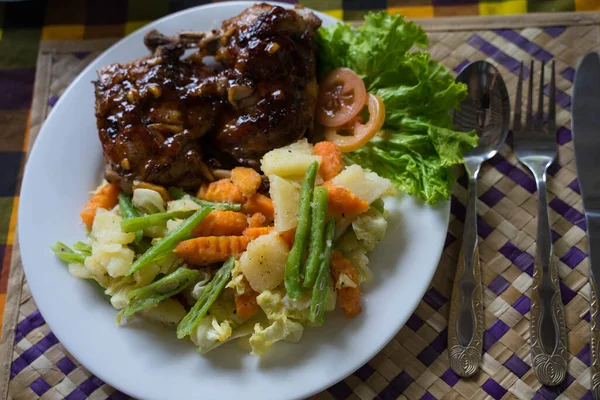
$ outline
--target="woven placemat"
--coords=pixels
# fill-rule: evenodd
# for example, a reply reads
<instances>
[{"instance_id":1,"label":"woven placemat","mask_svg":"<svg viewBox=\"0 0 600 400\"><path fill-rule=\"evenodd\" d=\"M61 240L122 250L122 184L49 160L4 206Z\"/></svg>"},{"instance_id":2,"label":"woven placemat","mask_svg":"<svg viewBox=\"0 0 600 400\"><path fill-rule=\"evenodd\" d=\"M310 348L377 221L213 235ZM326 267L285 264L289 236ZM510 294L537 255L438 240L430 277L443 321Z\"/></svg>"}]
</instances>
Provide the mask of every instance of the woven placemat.
<instances>
[{"instance_id":1,"label":"woven placemat","mask_svg":"<svg viewBox=\"0 0 600 400\"><path fill-rule=\"evenodd\" d=\"M582 206L574 163L570 129L572 84L577 61L586 53L597 49L600 39L597 13L577 17L570 14L561 19L554 17L550 23L541 17L530 16L513 19L469 19L429 21L426 27L430 32L430 50L434 57L455 71L470 61L486 59L499 67L513 100L520 60L556 60L557 80L557 116L559 152L558 159L551 169L548 186L551 224L567 324L569 359L567 380L557 388L542 387L533 373L528 345L530 300L528 294L532 279L535 245L537 204L534 181L512 154L510 138L497 156L484 166L479 184L479 229L485 304L484 354L481 371L472 379L459 379L449 368L446 348L448 305L463 226L466 179L460 177L455 187L447 239L438 269L429 289L406 325L379 354L353 374L315 397L319 399L396 399L511 399L591 399L589 368L589 296L587 244ZM0 347L0 399L84 399L127 398L91 374L69 354L50 331L36 307L23 274L19 253L14 251L2 343ZM107 42L43 42L39 58L30 137L31 143L43 120L60 94L79 71L107 46Z\"/></svg>"}]
</instances>

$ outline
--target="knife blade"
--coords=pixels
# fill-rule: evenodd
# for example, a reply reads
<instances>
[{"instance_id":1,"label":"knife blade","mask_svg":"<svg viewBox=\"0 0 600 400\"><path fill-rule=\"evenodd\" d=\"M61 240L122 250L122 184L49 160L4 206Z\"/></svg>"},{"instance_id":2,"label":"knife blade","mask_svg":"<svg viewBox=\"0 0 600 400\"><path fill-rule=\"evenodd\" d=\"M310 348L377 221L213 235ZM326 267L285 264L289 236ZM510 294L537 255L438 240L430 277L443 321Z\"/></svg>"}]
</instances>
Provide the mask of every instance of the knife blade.
<instances>
[{"instance_id":1,"label":"knife blade","mask_svg":"<svg viewBox=\"0 0 600 400\"><path fill-rule=\"evenodd\" d=\"M592 391L595 400L600 400L600 309L597 296L600 292L600 230L600 58L597 53L589 53L581 61L576 72L573 97L572 120L573 143L577 170L587 226L588 242L588 252L590 267L590 277L592 292L590 303L591 318L590 323L591 330L590 335L591 357Z\"/></svg>"}]
</instances>

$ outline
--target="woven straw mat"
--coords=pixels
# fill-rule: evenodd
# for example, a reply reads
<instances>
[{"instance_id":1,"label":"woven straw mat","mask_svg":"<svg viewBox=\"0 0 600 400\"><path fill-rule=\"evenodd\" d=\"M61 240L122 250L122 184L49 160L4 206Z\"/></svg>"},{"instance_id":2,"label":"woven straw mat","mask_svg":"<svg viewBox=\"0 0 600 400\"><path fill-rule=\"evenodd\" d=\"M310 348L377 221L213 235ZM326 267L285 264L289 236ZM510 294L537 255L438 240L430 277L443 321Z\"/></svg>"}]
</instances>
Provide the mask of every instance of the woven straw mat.
<instances>
[{"instance_id":1,"label":"woven straw mat","mask_svg":"<svg viewBox=\"0 0 600 400\"><path fill-rule=\"evenodd\" d=\"M448 305L463 226L466 180L462 176L455 186L447 238L439 266L429 289L406 325L382 351L352 375L315 397L319 399L390 399L395 398L422 399L570 399L591 398L589 368L589 294L587 250L584 218L574 162L570 126L572 85L577 62L584 54L598 47L598 16L580 18L567 15L549 20L537 17L440 20L425 22L430 35L430 53L455 72L471 61L487 59L498 67L511 94L513 105L519 61L556 61L557 81L557 115L559 156L549 175L549 209L567 325L569 358L567 380L557 388L542 387L532 371L528 340L530 299L528 293L532 280L535 247L537 203L533 178L516 160L511 149L511 137L498 155L484 166L478 186L480 251L485 292L485 322L484 353L481 371L472 379L460 379L450 370L446 348ZM0 348L0 399L84 399L127 398L93 375L68 354L46 325L32 298L16 250L13 261L2 344ZM30 144L46 115L69 83L109 43L81 41L77 42L42 42L39 59L31 125Z\"/></svg>"}]
</instances>

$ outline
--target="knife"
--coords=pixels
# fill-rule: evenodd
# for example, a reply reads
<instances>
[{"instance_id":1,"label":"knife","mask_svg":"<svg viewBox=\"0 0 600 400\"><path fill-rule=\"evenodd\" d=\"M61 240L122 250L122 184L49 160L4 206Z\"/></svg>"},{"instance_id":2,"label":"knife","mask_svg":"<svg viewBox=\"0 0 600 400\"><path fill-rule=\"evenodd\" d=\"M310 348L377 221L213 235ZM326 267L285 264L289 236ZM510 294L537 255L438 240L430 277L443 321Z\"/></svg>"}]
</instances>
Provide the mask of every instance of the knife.
<instances>
[{"instance_id":1,"label":"knife","mask_svg":"<svg viewBox=\"0 0 600 400\"><path fill-rule=\"evenodd\" d=\"M572 127L575 158L587 226L588 242L588 251L590 267L590 277L592 292L590 303L590 310L591 318L590 323L591 373L592 391L594 399L600 400L600 359L599 355L600 335L600 317L598 299L600 279L600 59L597 53L589 53L582 60L577 69L574 87L572 117Z\"/></svg>"}]
</instances>

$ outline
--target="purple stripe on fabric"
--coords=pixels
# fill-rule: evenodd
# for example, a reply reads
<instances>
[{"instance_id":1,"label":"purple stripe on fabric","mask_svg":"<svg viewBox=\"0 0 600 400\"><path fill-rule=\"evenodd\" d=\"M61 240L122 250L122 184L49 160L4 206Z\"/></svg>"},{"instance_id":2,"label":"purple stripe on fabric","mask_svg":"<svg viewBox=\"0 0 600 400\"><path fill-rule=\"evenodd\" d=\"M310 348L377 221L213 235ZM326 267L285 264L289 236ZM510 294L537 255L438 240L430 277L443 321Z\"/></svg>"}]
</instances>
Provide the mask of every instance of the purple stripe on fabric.
<instances>
[{"instance_id":1,"label":"purple stripe on fabric","mask_svg":"<svg viewBox=\"0 0 600 400\"><path fill-rule=\"evenodd\" d=\"M499 274L488 286L488 288L498 296L502 293L510 286L510 282L509 282L501 276Z\"/></svg>"},{"instance_id":2,"label":"purple stripe on fabric","mask_svg":"<svg viewBox=\"0 0 600 400\"><path fill-rule=\"evenodd\" d=\"M530 311L531 303L531 299L524 294L520 296L520 298L516 300L512 307L517 311L523 315Z\"/></svg>"},{"instance_id":3,"label":"purple stripe on fabric","mask_svg":"<svg viewBox=\"0 0 600 400\"><path fill-rule=\"evenodd\" d=\"M551 176L554 176L560 171L561 167L561 166L556 160L554 163L553 161L547 169L547 173Z\"/></svg>"},{"instance_id":4,"label":"purple stripe on fabric","mask_svg":"<svg viewBox=\"0 0 600 400\"><path fill-rule=\"evenodd\" d=\"M422 350L417 357L417 359L427 367L428 367L435 361L436 361L440 354L435 350L429 346Z\"/></svg>"},{"instance_id":5,"label":"purple stripe on fabric","mask_svg":"<svg viewBox=\"0 0 600 400\"><path fill-rule=\"evenodd\" d=\"M65 397L65 400L82 400L87 399L88 396L81 390L79 388L75 388L70 394Z\"/></svg>"},{"instance_id":6,"label":"purple stripe on fabric","mask_svg":"<svg viewBox=\"0 0 600 400\"><path fill-rule=\"evenodd\" d=\"M38 309L34 312L18 324L17 331L21 333L24 337L28 334L33 330L45 324L45 321L42 316Z\"/></svg>"},{"instance_id":7,"label":"purple stripe on fabric","mask_svg":"<svg viewBox=\"0 0 600 400\"><path fill-rule=\"evenodd\" d=\"M53 333L49 333L49 334L38 342L35 346L36 347L43 353L45 352L53 346L57 344L58 344L58 340Z\"/></svg>"},{"instance_id":8,"label":"purple stripe on fabric","mask_svg":"<svg viewBox=\"0 0 600 400\"><path fill-rule=\"evenodd\" d=\"M78 386L84 393L88 395L88 396L92 394L96 389L104 384L104 382L95 376L92 376Z\"/></svg>"},{"instance_id":9,"label":"purple stripe on fabric","mask_svg":"<svg viewBox=\"0 0 600 400\"><path fill-rule=\"evenodd\" d=\"M498 400L502 398L507 392L507 390L490 377L481 387L492 397L496 400Z\"/></svg>"},{"instance_id":10,"label":"purple stripe on fabric","mask_svg":"<svg viewBox=\"0 0 600 400\"><path fill-rule=\"evenodd\" d=\"M589 311L585 314L584 313L583 319L589 323L591 320L591 315Z\"/></svg>"},{"instance_id":11,"label":"purple stripe on fabric","mask_svg":"<svg viewBox=\"0 0 600 400\"><path fill-rule=\"evenodd\" d=\"M574 380L574 378L568 373L564 381L560 385L553 387L542 386L538 391L545 399L551 400L555 399L569 387Z\"/></svg>"},{"instance_id":12,"label":"purple stripe on fabric","mask_svg":"<svg viewBox=\"0 0 600 400\"><path fill-rule=\"evenodd\" d=\"M470 64L470 61L468 60L463 60L462 62L457 65L454 69L454 70L457 74L461 72L466 66Z\"/></svg>"},{"instance_id":13,"label":"purple stripe on fabric","mask_svg":"<svg viewBox=\"0 0 600 400\"><path fill-rule=\"evenodd\" d=\"M489 190L479 197L480 200L490 207L494 207L497 203L505 197L503 193L494 187L492 186Z\"/></svg>"},{"instance_id":14,"label":"purple stripe on fabric","mask_svg":"<svg viewBox=\"0 0 600 400\"><path fill-rule=\"evenodd\" d=\"M564 305L566 305L576 296L576 292L571 289L567 286L561 280L559 283L562 301Z\"/></svg>"},{"instance_id":15,"label":"purple stripe on fabric","mask_svg":"<svg viewBox=\"0 0 600 400\"><path fill-rule=\"evenodd\" d=\"M542 61L548 62L554 57L548 52L541 47L522 36L515 31L510 29L497 29L493 30L496 34L516 45L527 52L529 54Z\"/></svg>"},{"instance_id":16,"label":"purple stripe on fabric","mask_svg":"<svg viewBox=\"0 0 600 400\"><path fill-rule=\"evenodd\" d=\"M365 381L376 371L370 366L371 365L367 363L361 367L356 371L355 370L354 375L360 378L361 380Z\"/></svg>"},{"instance_id":17,"label":"purple stripe on fabric","mask_svg":"<svg viewBox=\"0 0 600 400\"><path fill-rule=\"evenodd\" d=\"M426 303L436 310L438 310L447 302L447 298L445 297L438 291L435 288L431 287L426 293L423 298Z\"/></svg>"},{"instance_id":18,"label":"purple stripe on fabric","mask_svg":"<svg viewBox=\"0 0 600 400\"><path fill-rule=\"evenodd\" d=\"M48 104L49 106L54 107L59 99L59 97L57 96L51 96L48 100Z\"/></svg>"},{"instance_id":19,"label":"purple stripe on fabric","mask_svg":"<svg viewBox=\"0 0 600 400\"><path fill-rule=\"evenodd\" d=\"M550 26L552 27L548 27L544 28L544 32L551 36L555 38L561 34L566 30L566 27L564 26Z\"/></svg>"},{"instance_id":20,"label":"purple stripe on fabric","mask_svg":"<svg viewBox=\"0 0 600 400\"><path fill-rule=\"evenodd\" d=\"M581 361L586 365L589 366L590 364L590 348L589 344L586 344L580 351L576 356Z\"/></svg>"},{"instance_id":21,"label":"purple stripe on fabric","mask_svg":"<svg viewBox=\"0 0 600 400\"><path fill-rule=\"evenodd\" d=\"M444 249L445 249L450 246L450 245L456 241L456 238L449 232L448 232L446 237L444 245Z\"/></svg>"},{"instance_id":22,"label":"purple stripe on fabric","mask_svg":"<svg viewBox=\"0 0 600 400\"><path fill-rule=\"evenodd\" d=\"M453 387L460 379L454 372L450 367L440 378L447 384L451 387Z\"/></svg>"},{"instance_id":23,"label":"purple stripe on fabric","mask_svg":"<svg viewBox=\"0 0 600 400\"><path fill-rule=\"evenodd\" d=\"M18 357L18 358L14 360L11 366L11 379L15 377L17 375L25 368L30 364L26 361L26 360L21 357Z\"/></svg>"},{"instance_id":24,"label":"purple stripe on fabric","mask_svg":"<svg viewBox=\"0 0 600 400\"><path fill-rule=\"evenodd\" d=\"M67 357L62 358L64 359L59 360L56 364L56 365L63 373L63 374L67 375L71 372L76 368L76 365Z\"/></svg>"},{"instance_id":25,"label":"purple stripe on fabric","mask_svg":"<svg viewBox=\"0 0 600 400\"><path fill-rule=\"evenodd\" d=\"M37 379L29 385L30 389L35 392L38 396L42 396L45 393L50 389L50 385L41 377Z\"/></svg>"},{"instance_id":26,"label":"purple stripe on fabric","mask_svg":"<svg viewBox=\"0 0 600 400\"><path fill-rule=\"evenodd\" d=\"M557 141L560 145L564 145L572 140L572 131L565 127L560 127L557 131Z\"/></svg>"},{"instance_id":27,"label":"purple stripe on fabric","mask_svg":"<svg viewBox=\"0 0 600 400\"><path fill-rule=\"evenodd\" d=\"M535 182L527 173L508 162L506 159L499 155L490 160L490 162L498 171L507 176L516 183L524 188L531 193L533 193L536 191L536 187Z\"/></svg>"},{"instance_id":28,"label":"purple stripe on fabric","mask_svg":"<svg viewBox=\"0 0 600 400\"><path fill-rule=\"evenodd\" d=\"M581 400L593 400L593 395L591 391L587 391L580 399Z\"/></svg>"},{"instance_id":29,"label":"purple stripe on fabric","mask_svg":"<svg viewBox=\"0 0 600 400\"><path fill-rule=\"evenodd\" d=\"M108 400L126 400L130 399L130 397L122 392L116 391L108 397Z\"/></svg>"},{"instance_id":30,"label":"purple stripe on fabric","mask_svg":"<svg viewBox=\"0 0 600 400\"><path fill-rule=\"evenodd\" d=\"M16 344L20 342L24 337L24 336L20 331L16 331L14 342Z\"/></svg>"},{"instance_id":31,"label":"purple stripe on fabric","mask_svg":"<svg viewBox=\"0 0 600 400\"><path fill-rule=\"evenodd\" d=\"M394 387L398 389L400 393L403 393L414 380L410 375L403 371L391 381L391 383Z\"/></svg>"},{"instance_id":32,"label":"purple stripe on fabric","mask_svg":"<svg viewBox=\"0 0 600 400\"><path fill-rule=\"evenodd\" d=\"M514 374L520 378L522 378L525 373L531 368L527 364L514 354L504 363L504 366L514 373Z\"/></svg>"},{"instance_id":33,"label":"purple stripe on fabric","mask_svg":"<svg viewBox=\"0 0 600 400\"><path fill-rule=\"evenodd\" d=\"M417 331L424 323L424 321L419 317L415 314L412 314L406 323L406 325L414 331Z\"/></svg>"},{"instance_id":34,"label":"purple stripe on fabric","mask_svg":"<svg viewBox=\"0 0 600 400\"><path fill-rule=\"evenodd\" d=\"M30 364L33 362L43 354L37 346L32 346L24 352L22 353L20 357L28 363L26 364Z\"/></svg>"},{"instance_id":35,"label":"purple stripe on fabric","mask_svg":"<svg viewBox=\"0 0 600 400\"><path fill-rule=\"evenodd\" d=\"M557 105L563 108L563 109L570 110L571 104L571 96L566 93L563 91L557 88L555 94L556 92L556 99L555 97L556 105ZM549 97L549 84L545 86L544 90L544 94Z\"/></svg>"},{"instance_id":36,"label":"purple stripe on fabric","mask_svg":"<svg viewBox=\"0 0 600 400\"><path fill-rule=\"evenodd\" d=\"M473 47L478 49L512 72L518 74L520 62L514 58L508 55L475 33L472 37L468 39L467 43ZM529 71L527 67L523 68L526 77Z\"/></svg>"},{"instance_id":37,"label":"purple stripe on fabric","mask_svg":"<svg viewBox=\"0 0 600 400\"><path fill-rule=\"evenodd\" d=\"M542 395L540 393L536 393L532 399L533 400L549 400L547 399Z\"/></svg>"},{"instance_id":38,"label":"purple stripe on fabric","mask_svg":"<svg viewBox=\"0 0 600 400\"><path fill-rule=\"evenodd\" d=\"M581 194L581 191L579 182L577 178L576 178L567 186L574 191L579 194Z\"/></svg>"},{"instance_id":39,"label":"purple stripe on fabric","mask_svg":"<svg viewBox=\"0 0 600 400\"><path fill-rule=\"evenodd\" d=\"M0 109L10 110L27 109L31 108L35 71L34 67L29 69L3 69L0 75Z\"/></svg>"},{"instance_id":40,"label":"purple stripe on fabric","mask_svg":"<svg viewBox=\"0 0 600 400\"><path fill-rule=\"evenodd\" d=\"M522 271L526 272L528 268L533 265L535 260L533 256L526 252L521 250L511 243L507 242L499 251L516 266Z\"/></svg>"},{"instance_id":41,"label":"purple stripe on fabric","mask_svg":"<svg viewBox=\"0 0 600 400\"><path fill-rule=\"evenodd\" d=\"M447 347L448 337L448 333L447 329L444 329L444 330L440 332L438 336L430 343L430 347L431 347L439 353L442 353Z\"/></svg>"},{"instance_id":42,"label":"purple stripe on fabric","mask_svg":"<svg viewBox=\"0 0 600 400\"><path fill-rule=\"evenodd\" d=\"M510 329L502 320L498 319L487 329L488 332L497 339L499 339Z\"/></svg>"},{"instance_id":43,"label":"purple stripe on fabric","mask_svg":"<svg viewBox=\"0 0 600 400\"><path fill-rule=\"evenodd\" d=\"M477 217L478 227L478 234L481 238L485 239L486 238L492 233L494 229L488 224L479 216Z\"/></svg>"},{"instance_id":44,"label":"purple stripe on fabric","mask_svg":"<svg viewBox=\"0 0 600 400\"><path fill-rule=\"evenodd\" d=\"M552 229L551 230L551 235L553 244L554 242L555 244L557 240L561 238L561 235L560 235L555 231Z\"/></svg>"},{"instance_id":45,"label":"purple stripe on fabric","mask_svg":"<svg viewBox=\"0 0 600 400\"><path fill-rule=\"evenodd\" d=\"M549 202L549 206L555 211L574 225L581 226L582 222L585 227L585 220L584 215L574 208L570 206L558 197L556 197Z\"/></svg>"},{"instance_id":46,"label":"purple stripe on fabric","mask_svg":"<svg viewBox=\"0 0 600 400\"><path fill-rule=\"evenodd\" d=\"M575 246L573 246L559 259L567 265L572 269L581 263L587 256L585 253Z\"/></svg>"},{"instance_id":47,"label":"purple stripe on fabric","mask_svg":"<svg viewBox=\"0 0 600 400\"><path fill-rule=\"evenodd\" d=\"M424 392L426 393L419 399L422 400L437 400L435 396L434 396L428 392Z\"/></svg>"},{"instance_id":48,"label":"purple stripe on fabric","mask_svg":"<svg viewBox=\"0 0 600 400\"><path fill-rule=\"evenodd\" d=\"M455 197L453 195L451 202L451 212L455 217L461 221L464 221L465 217L466 210L464 205Z\"/></svg>"},{"instance_id":49,"label":"purple stripe on fabric","mask_svg":"<svg viewBox=\"0 0 600 400\"><path fill-rule=\"evenodd\" d=\"M383 400L395 400L400 396L401 392L396 389L392 384L388 384L379 394L380 398Z\"/></svg>"},{"instance_id":50,"label":"purple stripe on fabric","mask_svg":"<svg viewBox=\"0 0 600 400\"><path fill-rule=\"evenodd\" d=\"M575 78L575 69L569 66L563 71L559 74L563 77L571 82L573 82Z\"/></svg>"},{"instance_id":51,"label":"purple stripe on fabric","mask_svg":"<svg viewBox=\"0 0 600 400\"><path fill-rule=\"evenodd\" d=\"M76 57L81 60L85 58L86 57L91 54L91 52L78 51L70 53Z\"/></svg>"},{"instance_id":52,"label":"purple stripe on fabric","mask_svg":"<svg viewBox=\"0 0 600 400\"><path fill-rule=\"evenodd\" d=\"M353 392L346 382L343 380L328 388L328 392L332 394L336 399L337 400L342 400L348 398Z\"/></svg>"}]
</instances>

